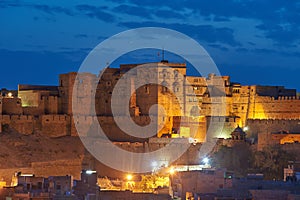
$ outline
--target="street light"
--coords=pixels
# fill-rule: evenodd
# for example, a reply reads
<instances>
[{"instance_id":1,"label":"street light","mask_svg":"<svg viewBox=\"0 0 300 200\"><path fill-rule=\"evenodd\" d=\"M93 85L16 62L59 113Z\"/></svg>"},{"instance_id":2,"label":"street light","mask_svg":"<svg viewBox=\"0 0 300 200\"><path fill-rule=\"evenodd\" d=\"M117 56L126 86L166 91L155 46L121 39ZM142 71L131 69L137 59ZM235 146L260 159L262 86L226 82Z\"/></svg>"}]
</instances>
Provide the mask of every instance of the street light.
<instances>
[{"instance_id":1,"label":"street light","mask_svg":"<svg viewBox=\"0 0 300 200\"><path fill-rule=\"evenodd\" d=\"M209 158L205 157L202 159L202 162L206 165L210 164L209 163Z\"/></svg>"},{"instance_id":2,"label":"street light","mask_svg":"<svg viewBox=\"0 0 300 200\"><path fill-rule=\"evenodd\" d=\"M169 171L170 175L173 175L175 172L175 170L172 166Z\"/></svg>"},{"instance_id":3,"label":"street light","mask_svg":"<svg viewBox=\"0 0 300 200\"><path fill-rule=\"evenodd\" d=\"M126 179L129 181L131 181L133 177L131 174L127 174Z\"/></svg>"},{"instance_id":4,"label":"street light","mask_svg":"<svg viewBox=\"0 0 300 200\"><path fill-rule=\"evenodd\" d=\"M155 161L154 160L151 164L152 168L152 172L155 172L158 168L158 163Z\"/></svg>"},{"instance_id":5,"label":"street light","mask_svg":"<svg viewBox=\"0 0 300 200\"><path fill-rule=\"evenodd\" d=\"M96 173L96 171L92 170L86 170L85 173L89 175Z\"/></svg>"},{"instance_id":6,"label":"street light","mask_svg":"<svg viewBox=\"0 0 300 200\"><path fill-rule=\"evenodd\" d=\"M153 168L156 168L158 165L159 164L155 161L154 160L151 164Z\"/></svg>"}]
</instances>

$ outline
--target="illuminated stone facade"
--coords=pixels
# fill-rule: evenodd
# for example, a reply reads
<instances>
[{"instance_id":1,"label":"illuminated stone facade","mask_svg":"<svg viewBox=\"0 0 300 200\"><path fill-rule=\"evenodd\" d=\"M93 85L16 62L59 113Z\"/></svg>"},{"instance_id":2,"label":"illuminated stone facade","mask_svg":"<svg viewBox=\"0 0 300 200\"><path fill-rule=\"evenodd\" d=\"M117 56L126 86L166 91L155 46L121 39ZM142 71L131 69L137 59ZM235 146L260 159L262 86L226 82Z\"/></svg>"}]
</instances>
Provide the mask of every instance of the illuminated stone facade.
<instances>
[{"instance_id":1,"label":"illuminated stone facade","mask_svg":"<svg viewBox=\"0 0 300 200\"><path fill-rule=\"evenodd\" d=\"M209 124L224 124L224 128L213 130L216 137L230 137L230 133L238 126L243 127L248 125L249 119L253 125L253 120L300 120L300 101L294 89L286 89L280 86L243 86L238 83L231 82L229 76L217 76L211 73L208 77L190 76L186 75L186 65L182 63L159 62L148 64L148 68L138 68L136 64L120 65L120 68L108 68L99 75L88 73L78 74L74 72L59 75L59 86L47 86L19 85L17 93L13 93L10 97L3 95L0 100L0 120L2 127L9 126L25 134L30 134L37 130L54 137L65 135L77 135L74 123L80 122L90 124L100 122L101 126L111 139L122 141L138 141L138 139L129 136L118 128L114 121L111 106L114 87L122 77L132 69L137 69L132 72L134 78L126 79L123 92L116 93L118 99L129 99L128 107L121 104L114 103L119 118L125 117L127 108L132 118L138 125L147 125L150 121L149 109L156 104L160 104L164 109L165 116L157 106L155 112L157 117L157 124L164 126L156 136L161 137L194 137L200 142L204 141ZM74 119L72 111L72 96L74 91L78 97L76 101L80 102L80 116ZM137 85L151 79L155 80L158 84L145 84L139 87ZM95 108L96 116L89 116L90 111ZM75 83L77 89L72 91ZM149 72L149 68L155 70ZM93 99L91 94L95 94ZM251 132L246 134L251 136Z\"/></svg>"},{"instance_id":2,"label":"illuminated stone facade","mask_svg":"<svg viewBox=\"0 0 300 200\"><path fill-rule=\"evenodd\" d=\"M261 151L262 150L266 147L268 146L277 145L282 144L280 145L286 144L299 143L300 141L300 134L298 133L290 133L286 131L282 131L280 132L266 133L262 133L258 135L258 144L257 149Z\"/></svg>"}]
</instances>

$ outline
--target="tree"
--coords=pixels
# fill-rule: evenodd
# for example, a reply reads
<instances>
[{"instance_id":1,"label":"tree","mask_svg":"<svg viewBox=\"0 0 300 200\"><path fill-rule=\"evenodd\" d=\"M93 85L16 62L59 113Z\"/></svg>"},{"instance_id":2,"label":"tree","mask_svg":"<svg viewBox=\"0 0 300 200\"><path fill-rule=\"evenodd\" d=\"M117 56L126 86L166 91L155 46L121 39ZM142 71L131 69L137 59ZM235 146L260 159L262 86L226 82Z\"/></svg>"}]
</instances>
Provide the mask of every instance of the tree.
<instances>
[{"instance_id":1,"label":"tree","mask_svg":"<svg viewBox=\"0 0 300 200\"><path fill-rule=\"evenodd\" d=\"M248 144L243 143L241 144L237 144L232 147L222 146L221 147L217 152L213 154L212 159L212 165L216 167L222 168L226 168L227 170L232 171L238 176L244 176L248 173L252 166L253 158L253 154Z\"/></svg>"},{"instance_id":2,"label":"tree","mask_svg":"<svg viewBox=\"0 0 300 200\"><path fill-rule=\"evenodd\" d=\"M283 178L283 169L288 165L288 161L289 161L295 160L295 155L284 150L282 148L280 145L275 145L273 146L268 146L263 149L263 151L259 151L255 152L254 159L255 157L254 164L253 162L255 168L257 172L263 173L266 179L273 180L271 179L282 180Z\"/></svg>"}]
</instances>

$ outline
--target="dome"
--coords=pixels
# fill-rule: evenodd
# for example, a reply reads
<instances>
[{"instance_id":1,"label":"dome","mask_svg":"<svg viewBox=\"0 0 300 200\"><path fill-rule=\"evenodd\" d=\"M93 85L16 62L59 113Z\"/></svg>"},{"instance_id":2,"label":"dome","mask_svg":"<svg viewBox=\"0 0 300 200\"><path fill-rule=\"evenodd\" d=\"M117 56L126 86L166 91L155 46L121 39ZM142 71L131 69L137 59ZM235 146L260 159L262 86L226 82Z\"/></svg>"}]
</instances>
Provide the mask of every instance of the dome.
<instances>
[{"instance_id":1,"label":"dome","mask_svg":"<svg viewBox=\"0 0 300 200\"><path fill-rule=\"evenodd\" d=\"M231 134L233 140L245 140L246 134L243 130L243 129L238 126L238 127L234 129L234 130Z\"/></svg>"}]
</instances>

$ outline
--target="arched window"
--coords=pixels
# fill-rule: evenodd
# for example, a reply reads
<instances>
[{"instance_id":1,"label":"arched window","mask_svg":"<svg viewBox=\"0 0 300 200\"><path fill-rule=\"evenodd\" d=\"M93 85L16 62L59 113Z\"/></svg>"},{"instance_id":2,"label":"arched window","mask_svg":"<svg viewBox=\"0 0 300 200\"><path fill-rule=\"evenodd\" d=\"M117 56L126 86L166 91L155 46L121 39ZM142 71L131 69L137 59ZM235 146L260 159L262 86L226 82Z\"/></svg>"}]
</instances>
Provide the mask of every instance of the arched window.
<instances>
[{"instance_id":1,"label":"arched window","mask_svg":"<svg viewBox=\"0 0 300 200\"><path fill-rule=\"evenodd\" d=\"M178 77L179 71L178 70L174 70L174 78L177 79Z\"/></svg>"},{"instance_id":2,"label":"arched window","mask_svg":"<svg viewBox=\"0 0 300 200\"><path fill-rule=\"evenodd\" d=\"M178 82L174 82L173 84L173 88L174 92L179 92L180 90L180 84Z\"/></svg>"},{"instance_id":3,"label":"arched window","mask_svg":"<svg viewBox=\"0 0 300 200\"><path fill-rule=\"evenodd\" d=\"M168 91L168 87L169 85L166 81L162 81L164 82L161 82L162 90L163 93Z\"/></svg>"},{"instance_id":4,"label":"arched window","mask_svg":"<svg viewBox=\"0 0 300 200\"><path fill-rule=\"evenodd\" d=\"M193 106L190 111L190 116L195 116L193 117L200 116L200 110L199 106Z\"/></svg>"}]
</instances>

